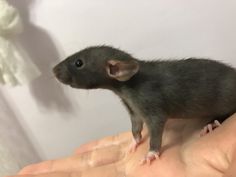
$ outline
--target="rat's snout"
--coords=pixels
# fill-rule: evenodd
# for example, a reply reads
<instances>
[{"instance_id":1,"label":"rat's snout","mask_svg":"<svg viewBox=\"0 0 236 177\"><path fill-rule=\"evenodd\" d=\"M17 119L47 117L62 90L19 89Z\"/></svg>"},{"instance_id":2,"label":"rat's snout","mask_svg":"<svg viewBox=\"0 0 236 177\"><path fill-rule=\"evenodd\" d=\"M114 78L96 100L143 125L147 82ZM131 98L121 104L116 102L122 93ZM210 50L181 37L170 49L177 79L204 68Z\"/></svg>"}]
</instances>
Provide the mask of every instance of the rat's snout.
<instances>
[{"instance_id":1,"label":"rat's snout","mask_svg":"<svg viewBox=\"0 0 236 177\"><path fill-rule=\"evenodd\" d=\"M57 65L53 68L53 70L54 76L61 82L65 84L71 84L72 80L72 77L69 72L67 67L65 65L59 64Z\"/></svg>"}]
</instances>

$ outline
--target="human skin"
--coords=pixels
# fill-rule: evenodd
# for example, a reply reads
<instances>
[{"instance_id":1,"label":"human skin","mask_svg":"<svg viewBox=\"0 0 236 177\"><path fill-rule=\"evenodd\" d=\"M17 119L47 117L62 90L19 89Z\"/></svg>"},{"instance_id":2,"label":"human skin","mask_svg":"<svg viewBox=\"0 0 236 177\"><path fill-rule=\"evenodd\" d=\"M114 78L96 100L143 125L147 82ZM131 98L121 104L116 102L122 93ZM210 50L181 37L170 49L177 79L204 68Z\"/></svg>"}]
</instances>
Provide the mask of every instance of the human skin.
<instances>
[{"instance_id":1,"label":"human skin","mask_svg":"<svg viewBox=\"0 0 236 177\"><path fill-rule=\"evenodd\" d=\"M199 137L201 128L206 124L199 119L193 120L188 120L170 119L165 127L163 138L162 149L160 158L153 161L151 165L140 165L140 161L145 155L148 150L148 137L145 128L143 132L144 140L134 153L127 153L133 136L129 132L120 134L115 136L107 137L100 140L91 142L78 148L74 154L68 157L56 160L51 160L28 166L22 169L18 174L11 177L174 177L236 177L236 114L226 120L221 126L203 137Z\"/></svg>"}]
</instances>

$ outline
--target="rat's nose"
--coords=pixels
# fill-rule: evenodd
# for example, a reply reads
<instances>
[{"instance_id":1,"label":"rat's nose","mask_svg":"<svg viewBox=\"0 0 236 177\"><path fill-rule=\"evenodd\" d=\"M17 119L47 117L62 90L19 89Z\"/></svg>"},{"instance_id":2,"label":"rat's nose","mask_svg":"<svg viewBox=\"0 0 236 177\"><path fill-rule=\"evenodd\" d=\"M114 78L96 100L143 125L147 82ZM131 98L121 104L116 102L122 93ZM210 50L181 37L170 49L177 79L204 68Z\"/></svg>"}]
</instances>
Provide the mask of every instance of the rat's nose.
<instances>
[{"instance_id":1,"label":"rat's nose","mask_svg":"<svg viewBox=\"0 0 236 177\"><path fill-rule=\"evenodd\" d=\"M65 66L61 66L59 63L58 65L56 65L53 69L54 76L61 82L65 84L70 84L72 81L72 76L71 78L70 74Z\"/></svg>"},{"instance_id":2,"label":"rat's nose","mask_svg":"<svg viewBox=\"0 0 236 177\"><path fill-rule=\"evenodd\" d=\"M61 72L60 69L61 71L61 67L58 63L58 65L54 66L52 70L55 76L57 76L57 74Z\"/></svg>"},{"instance_id":3,"label":"rat's nose","mask_svg":"<svg viewBox=\"0 0 236 177\"><path fill-rule=\"evenodd\" d=\"M61 68L59 64L55 66L54 66L52 70L55 77L58 78L58 76L60 76L61 71L62 73Z\"/></svg>"}]
</instances>

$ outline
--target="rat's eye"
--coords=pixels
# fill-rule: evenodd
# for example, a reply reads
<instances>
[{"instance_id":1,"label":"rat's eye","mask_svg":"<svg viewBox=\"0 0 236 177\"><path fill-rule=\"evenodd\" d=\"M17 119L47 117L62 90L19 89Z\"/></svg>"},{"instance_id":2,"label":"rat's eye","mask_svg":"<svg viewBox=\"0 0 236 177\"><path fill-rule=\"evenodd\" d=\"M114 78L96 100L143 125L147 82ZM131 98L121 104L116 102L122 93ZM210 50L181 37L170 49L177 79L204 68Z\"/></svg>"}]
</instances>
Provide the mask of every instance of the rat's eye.
<instances>
[{"instance_id":1,"label":"rat's eye","mask_svg":"<svg viewBox=\"0 0 236 177\"><path fill-rule=\"evenodd\" d=\"M75 62L75 66L78 68L82 67L83 65L83 61L81 59L77 59Z\"/></svg>"}]
</instances>

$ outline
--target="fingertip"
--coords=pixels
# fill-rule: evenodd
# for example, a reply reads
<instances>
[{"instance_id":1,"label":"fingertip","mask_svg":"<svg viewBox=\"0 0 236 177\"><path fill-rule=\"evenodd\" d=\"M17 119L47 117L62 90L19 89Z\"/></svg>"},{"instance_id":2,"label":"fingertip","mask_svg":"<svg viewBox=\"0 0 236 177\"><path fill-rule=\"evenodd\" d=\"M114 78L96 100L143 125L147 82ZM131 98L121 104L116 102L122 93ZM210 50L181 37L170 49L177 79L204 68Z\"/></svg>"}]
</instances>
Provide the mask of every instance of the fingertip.
<instances>
[{"instance_id":1,"label":"fingertip","mask_svg":"<svg viewBox=\"0 0 236 177\"><path fill-rule=\"evenodd\" d=\"M41 173L50 172L52 168L53 161L51 160L49 161L47 161L36 164L30 165L25 167L19 171L18 175L23 175L34 174Z\"/></svg>"},{"instance_id":2,"label":"fingertip","mask_svg":"<svg viewBox=\"0 0 236 177\"><path fill-rule=\"evenodd\" d=\"M18 175L30 174L30 173L32 169L30 167L34 165L29 165L31 166L27 166L22 169L18 172Z\"/></svg>"}]
</instances>

